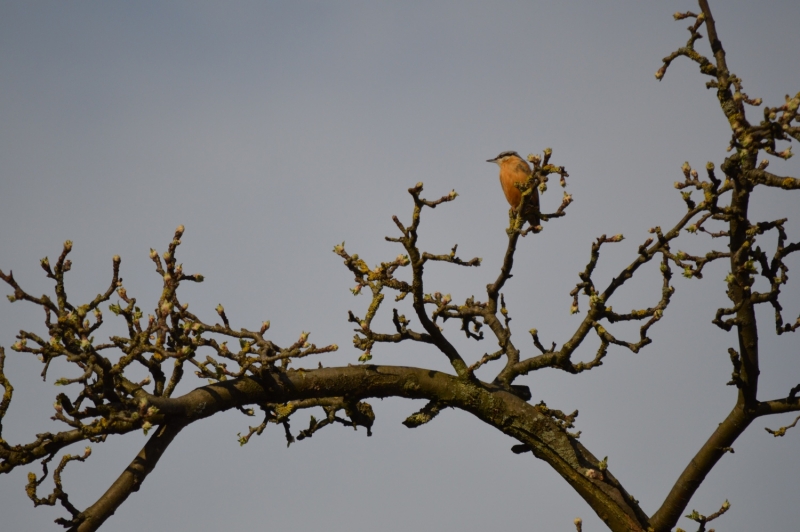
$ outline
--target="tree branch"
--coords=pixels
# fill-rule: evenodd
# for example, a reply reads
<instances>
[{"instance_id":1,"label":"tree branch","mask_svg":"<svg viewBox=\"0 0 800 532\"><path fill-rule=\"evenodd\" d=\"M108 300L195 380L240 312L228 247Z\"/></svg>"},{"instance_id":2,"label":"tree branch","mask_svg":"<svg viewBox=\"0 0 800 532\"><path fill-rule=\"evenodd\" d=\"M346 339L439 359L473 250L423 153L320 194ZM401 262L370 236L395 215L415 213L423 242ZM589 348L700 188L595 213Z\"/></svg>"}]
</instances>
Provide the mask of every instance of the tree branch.
<instances>
[{"instance_id":1,"label":"tree branch","mask_svg":"<svg viewBox=\"0 0 800 532\"><path fill-rule=\"evenodd\" d=\"M137 491L145 479L155 467L161 457L175 437L187 425L181 419L167 424L158 428L135 458L117 479L99 499L76 517L69 532L93 532L99 528L133 492Z\"/></svg>"},{"instance_id":2,"label":"tree branch","mask_svg":"<svg viewBox=\"0 0 800 532\"><path fill-rule=\"evenodd\" d=\"M735 441L751 423L752 418L745 413L743 407L737 404L727 417L717 428L688 464L675 483L659 509L650 518L650 524L656 532L670 531L675 525L694 494L700 486L709 472L726 453Z\"/></svg>"}]
</instances>

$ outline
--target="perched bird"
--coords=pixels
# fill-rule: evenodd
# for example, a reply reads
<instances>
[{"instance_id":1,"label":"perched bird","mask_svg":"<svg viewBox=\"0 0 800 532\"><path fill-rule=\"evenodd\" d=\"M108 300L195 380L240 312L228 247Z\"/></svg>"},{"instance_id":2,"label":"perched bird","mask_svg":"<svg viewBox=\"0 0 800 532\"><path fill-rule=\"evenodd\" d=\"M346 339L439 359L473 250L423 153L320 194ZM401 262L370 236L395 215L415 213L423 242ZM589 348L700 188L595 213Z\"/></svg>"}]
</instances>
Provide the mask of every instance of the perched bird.
<instances>
[{"instance_id":1,"label":"perched bird","mask_svg":"<svg viewBox=\"0 0 800 532\"><path fill-rule=\"evenodd\" d=\"M515 186L516 183L524 183L532 174L529 164L514 151L506 151L501 153L497 157L486 161L496 163L499 167L499 179L506 198L514 211L519 207L522 191ZM536 232L540 226L539 211L539 198L538 189L534 187L523 215L524 219L529 222Z\"/></svg>"}]
</instances>

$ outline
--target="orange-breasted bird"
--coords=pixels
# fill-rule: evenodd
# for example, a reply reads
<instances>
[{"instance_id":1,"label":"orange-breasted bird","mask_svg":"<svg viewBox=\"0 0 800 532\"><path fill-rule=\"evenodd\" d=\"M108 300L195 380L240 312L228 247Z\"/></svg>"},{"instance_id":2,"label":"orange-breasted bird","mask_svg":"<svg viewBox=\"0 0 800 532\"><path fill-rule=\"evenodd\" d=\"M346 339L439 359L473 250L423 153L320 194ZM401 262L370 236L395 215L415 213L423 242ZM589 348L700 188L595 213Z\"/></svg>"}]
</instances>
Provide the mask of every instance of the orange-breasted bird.
<instances>
[{"instance_id":1,"label":"orange-breasted bird","mask_svg":"<svg viewBox=\"0 0 800 532\"><path fill-rule=\"evenodd\" d=\"M522 193L514 184L519 183L524 183L532 174L529 164L514 151L506 151L501 153L496 157L486 161L496 163L499 167L499 179L506 198L514 211L519 207ZM536 213L539 212L539 198L538 189L534 187L529 201L526 207L526 212L522 213L524 218L530 223L531 227L536 228L540 226L540 219Z\"/></svg>"}]
</instances>

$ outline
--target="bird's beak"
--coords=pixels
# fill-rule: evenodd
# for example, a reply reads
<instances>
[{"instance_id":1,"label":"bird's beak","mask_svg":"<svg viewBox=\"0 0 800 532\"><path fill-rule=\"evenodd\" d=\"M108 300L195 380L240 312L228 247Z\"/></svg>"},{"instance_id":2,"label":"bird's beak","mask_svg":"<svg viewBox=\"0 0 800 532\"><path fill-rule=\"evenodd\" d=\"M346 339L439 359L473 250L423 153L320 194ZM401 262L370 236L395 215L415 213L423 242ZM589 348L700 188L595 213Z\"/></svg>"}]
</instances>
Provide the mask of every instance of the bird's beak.
<instances>
[{"instance_id":1,"label":"bird's beak","mask_svg":"<svg viewBox=\"0 0 800 532\"><path fill-rule=\"evenodd\" d=\"M496 158L492 159L486 160L486 162L490 162L491 163L496 162Z\"/></svg>"}]
</instances>

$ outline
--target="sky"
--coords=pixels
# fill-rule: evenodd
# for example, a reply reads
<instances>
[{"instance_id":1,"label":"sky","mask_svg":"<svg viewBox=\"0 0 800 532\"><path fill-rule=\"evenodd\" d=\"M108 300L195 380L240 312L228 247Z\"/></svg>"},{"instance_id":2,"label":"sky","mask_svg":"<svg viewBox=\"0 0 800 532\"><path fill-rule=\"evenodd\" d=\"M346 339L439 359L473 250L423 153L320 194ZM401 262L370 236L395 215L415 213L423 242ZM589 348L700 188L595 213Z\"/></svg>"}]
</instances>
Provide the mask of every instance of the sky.
<instances>
[{"instance_id":1,"label":"sky","mask_svg":"<svg viewBox=\"0 0 800 532\"><path fill-rule=\"evenodd\" d=\"M393 259L401 250L383 238L396 235L392 214L408 221L412 205L406 190L421 180L430 199L457 190L457 201L423 213L420 244L429 252L446 253L456 242L463 258L483 257L481 268L428 267L426 290L453 294L454 300L480 294L496 275L504 249L507 206L490 159L502 151L539 152L551 146L554 163L566 167L574 201L567 214L522 241L506 296L518 345L532 355L525 331L536 326L544 342L564 343L583 315L569 316L569 295L598 235L623 233L627 240L604 249L596 274L607 281L633 259L650 226L671 227L686 209L674 187L684 160L701 169L708 160L721 164L731 131L696 65L677 59L661 83L653 77L663 57L686 42L688 21L672 21L672 12L698 9L692 2L464 1L398 2L34 2L7 0L0 5L0 266L34 294L52 291L37 261L57 257L65 240L75 241L67 287L74 300L89 300L109 285L112 255L121 255L124 285L146 311L154 307L161 288L148 256L150 247L164 251L179 223L187 227L178 256L186 271L204 273L206 282L185 288L182 297L200 317L215 321L214 307L222 302L234 326L252 328L269 319L273 342L287 346L306 330L317 344L340 344L339 352L320 359L326 366L358 363L346 310L363 315L369 301L350 294L354 282L331 248L342 241L371 264ZM106 524L116 531L240 529L362 531L515 529L565 531L581 516L586 532L606 529L581 498L545 463L509 452L514 441L462 411L446 410L431 423L409 431L400 422L423 404L389 398L370 401L378 416L371 436L342 427L329 428L286 449L282 428L273 426L241 449L236 434L259 422L232 411L194 424L180 434L151 475ZM608 456L609 468L649 514L655 511L684 467L736 401L727 350L736 339L710 324L717 306L726 305L723 263L698 280L676 277L674 301L652 334L653 343L638 354L612 348L603 366L575 377L545 370L518 380L552 408L581 411L576 424L583 443L598 457ZM687 509L712 514L727 498L733 507L714 527L725 532L795 529L800 519L796 490L800 429L774 439L762 429L789 424L792 415L756 420L707 478ZM730 67L744 82L745 91L773 106L800 90L798 1L766 0L756 3L710 2ZM9 443L31 442L35 433L60 429L50 420L56 376L72 376L70 368L55 366L48 382L41 382L39 362L7 349L7 372L16 392L3 426ZM138 432L95 446L87 463L68 466L63 479L72 502L82 509L97 500L146 441ZM761 308L761 400L782 397L800 381L798 336L775 337L771 311ZM34 508L23 491L30 466L0 478L0 512L4 531L54 530L62 509ZM751 204L754 220L791 218L786 227L792 241L800 235L797 194L759 191ZM423 346L403 344L375 348L373 363L449 369L443 356ZM18 329L45 331L40 309L0 300L0 345L10 347ZM642 308L656 303L661 285L652 267L619 293L614 309ZM471 363L493 346L462 341L456 324L444 329ZM800 290L792 285L782 294L787 322L800 314ZM677 247L698 252L718 243L686 234ZM777 174L800 175L796 159L769 166ZM554 181L542 204L557 207L562 193ZM594 355L593 342L577 353L586 360ZM304 429L307 417L299 415L292 429ZM632 328L610 329L631 338Z\"/></svg>"}]
</instances>

